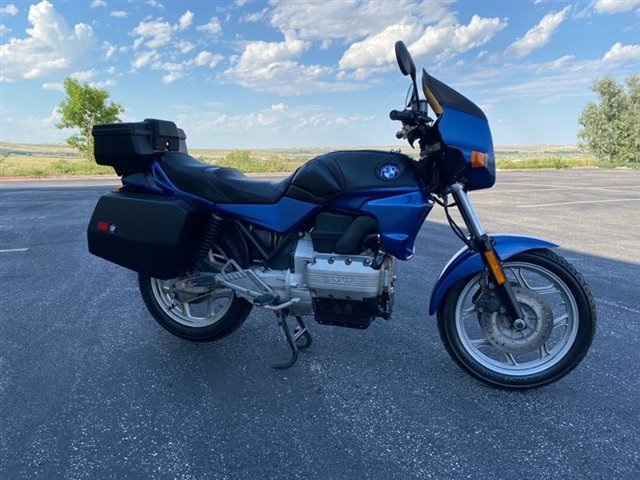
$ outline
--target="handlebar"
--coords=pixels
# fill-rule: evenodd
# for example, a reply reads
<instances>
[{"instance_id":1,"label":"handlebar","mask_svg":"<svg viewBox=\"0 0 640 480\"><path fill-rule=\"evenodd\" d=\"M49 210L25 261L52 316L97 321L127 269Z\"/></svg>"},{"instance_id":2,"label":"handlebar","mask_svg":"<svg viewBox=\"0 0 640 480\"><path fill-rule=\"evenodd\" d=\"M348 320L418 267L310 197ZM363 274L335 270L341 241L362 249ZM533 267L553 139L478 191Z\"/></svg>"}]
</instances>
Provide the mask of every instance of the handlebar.
<instances>
[{"instance_id":1,"label":"handlebar","mask_svg":"<svg viewBox=\"0 0 640 480\"><path fill-rule=\"evenodd\" d=\"M401 121L405 125L417 126L422 125L427 125L433 121L426 112L417 110L411 110L407 109L402 111L392 110L389 114L389 119L396 121Z\"/></svg>"},{"instance_id":2,"label":"handlebar","mask_svg":"<svg viewBox=\"0 0 640 480\"><path fill-rule=\"evenodd\" d=\"M390 119L396 121L396 120L401 121L404 123L414 123L416 116L415 114L418 113L411 110L397 111L399 110L392 110L389 114Z\"/></svg>"},{"instance_id":3,"label":"handlebar","mask_svg":"<svg viewBox=\"0 0 640 480\"><path fill-rule=\"evenodd\" d=\"M409 144L413 147L414 141L420 138L426 138L431 130L431 124L433 121L428 115L426 111L410 109L406 109L401 111L395 110L390 111L389 116L390 119L396 121L401 121L403 125L402 130L396 133L396 138L400 139L403 138L408 140Z\"/></svg>"}]
</instances>

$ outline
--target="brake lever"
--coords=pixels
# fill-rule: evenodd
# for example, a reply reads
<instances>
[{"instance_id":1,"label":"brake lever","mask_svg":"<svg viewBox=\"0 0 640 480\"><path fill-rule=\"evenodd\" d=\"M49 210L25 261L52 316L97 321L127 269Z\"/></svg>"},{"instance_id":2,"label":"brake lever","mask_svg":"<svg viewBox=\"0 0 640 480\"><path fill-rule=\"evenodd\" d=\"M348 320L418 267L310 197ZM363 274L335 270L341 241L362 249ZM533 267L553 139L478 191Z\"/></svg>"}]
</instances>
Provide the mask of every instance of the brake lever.
<instances>
[{"instance_id":1,"label":"brake lever","mask_svg":"<svg viewBox=\"0 0 640 480\"><path fill-rule=\"evenodd\" d=\"M419 127L413 127L407 132L406 137L405 137L412 148L416 148L414 146L414 142L418 139L420 138L420 131Z\"/></svg>"},{"instance_id":2,"label":"brake lever","mask_svg":"<svg viewBox=\"0 0 640 480\"><path fill-rule=\"evenodd\" d=\"M409 134L418 127L411 125L407 124L403 124L402 130L396 132L396 138L399 139L407 139Z\"/></svg>"}]
</instances>

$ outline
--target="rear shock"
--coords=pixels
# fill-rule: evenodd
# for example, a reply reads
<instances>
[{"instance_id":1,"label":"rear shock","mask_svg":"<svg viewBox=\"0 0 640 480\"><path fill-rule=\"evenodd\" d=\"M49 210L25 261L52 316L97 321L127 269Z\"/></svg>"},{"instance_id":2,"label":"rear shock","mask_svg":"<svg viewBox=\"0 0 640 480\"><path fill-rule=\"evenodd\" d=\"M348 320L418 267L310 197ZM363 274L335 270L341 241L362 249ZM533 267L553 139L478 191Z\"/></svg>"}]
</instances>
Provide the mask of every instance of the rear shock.
<instances>
[{"instance_id":1,"label":"rear shock","mask_svg":"<svg viewBox=\"0 0 640 480\"><path fill-rule=\"evenodd\" d=\"M197 271L201 270L207 257L209 251L216 241L221 233L224 222L224 219L213 213L208 217L209 218L200 242L190 263L189 271Z\"/></svg>"}]
</instances>

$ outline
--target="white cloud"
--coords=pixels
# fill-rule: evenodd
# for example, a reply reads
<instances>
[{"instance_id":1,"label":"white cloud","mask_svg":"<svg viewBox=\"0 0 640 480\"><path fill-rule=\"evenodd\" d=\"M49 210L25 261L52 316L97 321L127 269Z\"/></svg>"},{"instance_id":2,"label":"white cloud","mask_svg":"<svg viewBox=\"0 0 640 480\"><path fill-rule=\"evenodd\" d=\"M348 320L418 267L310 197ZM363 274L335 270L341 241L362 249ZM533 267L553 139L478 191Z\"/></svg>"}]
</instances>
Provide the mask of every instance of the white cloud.
<instances>
[{"instance_id":1,"label":"white cloud","mask_svg":"<svg viewBox=\"0 0 640 480\"><path fill-rule=\"evenodd\" d=\"M58 82L47 82L42 85L42 89L44 90L55 91L60 91L60 92L64 91L64 88L62 83Z\"/></svg>"},{"instance_id":2,"label":"white cloud","mask_svg":"<svg viewBox=\"0 0 640 480\"><path fill-rule=\"evenodd\" d=\"M240 22L254 23L262 21L266 16L269 11L268 8L265 8L259 11L246 14L240 18Z\"/></svg>"},{"instance_id":3,"label":"white cloud","mask_svg":"<svg viewBox=\"0 0 640 480\"><path fill-rule=\"evenodd\" d=\"M263 133L270 134L281 131L284 135L290 135L290 131L301 132L312 132L316 136L321 133L334 132L356 124L362 127L375 118L371 116L367 116L357 113L343 113L325 106L313 105L302 105L290 108L281 102L270 107L254 112L230 115L213 106L209 109L205 108L181 108L179 112L175 117L178 124L187 131L193 139L203 135L208 137L212 131L223 133L236 134L250 129L255 133Z\"/></svg>"},{"instance_id":4,"label":"white cloud","mask_svg":"<svg viewBox=\"0 0 640 480\"><path fill-rule=\"evenodd\" d=\"M624 63L630 61L640 61L640 44L636 45L622 45L619 41L612 46L610 50L606 52L603 58L603 62L611 64Z\"/></svg>"},{"instance_id":5,"label":"white cloud","mask_svg":"<svg viewBox=\"0 0 640 480\"><path fill-rule=\"evenodd\" d=\"M181 53L187 53L191 51L195 48L194 44L188 41L184 40L180 40L176 45L176 46Z\"/></svg>"},{"instance_id":6,"label":"white cloud","mask_svg":"<svg viewBox=\"0 0 640 480\"><path fill-rule=\"evenodd\" d=\"M424 25L435 23L451 15L447 8L453 2L449 0L401 0L389 1L357 0L310 2L283 0L276 2L271 17L271 25L278 28L285 33L295 33L296 37L305 40L321 40L340 39L353 40L380 32L390 25L410 22L409 18Z\"/></svg>"},{"instance_id":7,"label":"white cloud","mask_svg":"<svg viewBox=\"0 0 640 480\"><path fill-rule=\"evenodd\" d=\"M159 61L160 55L155 52L147 52L149 55L135 57L138 61L134 60L133 68L140 68L138 67L149 65L152 70L163 71L165 72L161 79L163 83L168 84L172 83L184 77L184 73L186 64L173 62L164 62Z\"/></svg>"},{"instance_id":8,"label":"white cloud","mask_svg":"<svg viewBox=\"0 0 640 480\"><path fill-rule=\"evenodd\" d=\"M103 48L105 51L105 59L109 59L114 55L117 50L117 47L116 47L109 42L105 41L103 44Z\"/></svg>"},{"instance_id":9,"label":"white cloud","mask_svg":"<svg viewBox=\"0 0 640 480\"><path fill-rule=\"evenodd\" d=\"M416 56L434 56L437 61L443 61L455 55L483 45L489 41L499 32L507 26L507 22L498 18L483 18L474 14L468 25L450 24L446 22L442 25L437 25L427 28L422 37L412 44L410 48L414 51Z\"/></svg>"},{"instance_id":10,"label":"white cloud","mask_svg":"<svg viewBox=\"0 0 640 480\"><path fill-rule=\"evenodd\" d=\"M17 143L34 143L34 131L38 131L38 137L40 142L53 143L58 143L63 141L65 136L63 132L57 129L53 128L55 123L59 121L60 115L56 108L53 108L49 114L43 112L43 115L24 114L21 112L15 113L9 109L3 109L0 105L0 137L1 141L9 141Z\"/></svg>"},{"instance_id":11,"label":"white cloud","mask_svg":"<svg viewBox=\"0 0 640 480\"><path fill-rule=\"evenodd\" d=\"M550 71L562 71L571 68L572 62L574 62L575 58L573 55L564 55L558 59L540 64L537 70L538 73L542 73Z\"/></svg>"},{"instance_id":12,"label":"white cloud","mask_svg":"<svg viewBox=\"0 0 640 480\"><path fill-rule=\"evenodd\" d=\"M498 104L508 102L515 98L521 99L535 99L540 102L549 103L564 101L570 97L580 97L586 100L592 97L591 84L605 73L620 81L627 75L637 73L640 63L640 45L623 45L617 42L602 57L589 60L577 60L571 55L566 55L552 61L536 63L507 63L501 66L497 65L490 71L481 66L476 72L470 71L468 75L457 80L455 87L463 89L472 87L476 88L476 98L480 98L485 102Z\"/></svg>"},{"instance_id":13,"label":"white cloud","mask_svg":"<svg viewBox=\"0 0 640 480\"><path fill-rule=\"evenodd\" d=\"M122 10L118 10L116 11L112 11L110 14L111 17L118 18L127 18L128 14L126 11Z\"/></svg>"},{"instance_id":14,"label":"white cloud","mask_svg":"<svg viewBox=\"0 0 640 480\"><path fill-rule=\"evenodd\" d=\"M310 44L286 35L285 40L281 42L269 42L259 41L246 43L242 54L238 57L231 57L232 67L224 72L223 77L252 90L265 91L283 95L297 95L319 91L355 89L354 85L343 83L328 83L322 79L334 72L331 68L318 65L303 65L293 60L309 48Z\"/></svg>"},{"instance_id":15,"label":"white cloud","mask_svg":"<svg viewBox=\"0 0 640 480\"><path fill-rule=\"evenodd\" d=\"M214 37L220 34L222 30L220 22L217 17L212 17L208 23L197 27L197 30L203 32L208 35Z\"/></svg>"},{"instance_id":16,"label":"white cloud","mask_svg":"<svg viewBox=\"0 0 640 480\"><path fill-rule=\"evenodd\" d=\"M163 10L165 9L164 5L160 3L155 0L147 0L146 3L146 4L159 9Z\"/></svg>"},{"instance_id":17,"label":"white cloud","mask_svg":"<svg viewBox=\"0 0 640 480\"><path fill-rule=\"evenodd\" d=\"M243 69L249 69L253 67L260 69L264 66L298 57L301 54L309 47L309 44L300 40L286 35L284 42L268 42L262 41L248 42L246 45L238 63L238 68Z\"/></svg>"},{"instance_id":18,"label":"white cloud","mask_svg":"<svg viewBox=\"0 0 640 480\"><path fill-rule=\"evenodd\" d=\"M105 0L92 0L91 4L91 8L94 9L107 6L107 4Z\"/></svg>"},{"instance_id":19,"label":"white cloud","mask_svg":"<svg viewBox=\"0 0 640 480\"><path fill-rule=\"evenodd\" d=\"M279 102L279 103L271 105L271 106L270 110L276 112L284 112L288 107L285 103L281 102Z\"/></svg>"},{"instance_id":20,"label":"white cloud","mask_svg":"<svg viewBox=\"0 0 640 480\"><path fill-rule=\"evenodd\" d=\"M372 35L360 42L353 43L345 52L339 62L339 66L341 70L349 69L356 70L355 74L356 78L363 78L375 71L377 67L383 66L387 67L391 65L395 58L394 45L398 38L404 38L408 43L418 39L423 30L421 26L416 22L409 23L401 23L389 26L376 35Z\"/></svg>"},{"instance_id":21,"label":"white cloud","mask_svg":"<svg viewBox=\"0 0 640 480\"><path fill-rule=\"evenodd\" d=\"M546 45L559 26L566 18L571 6L567 6L561 11L549 13L543 17L541 21L527 32L524 37L518 39L509 46L506 51L506 55L512 55L518 58L522 58L528 55L534 51Z\"/></svg>"},{"instance_id":22,"label":"white cloud","mask_svg":"<svg viewBox=\"0 0 640 480\"><path fill-rule=\"evenodd\" d=\"M141 21L134 29L132 33L137 36L134 42L134 48L138 48L143 44L150 49L155 49L167 44L171 41L172 31L171 25L167 22L159 20L153 20L151 21Z\"/></svg>"},{"instance_id":23,"label":"white cloud","mask_svg":"<svg viewBox=\"0 0 640 480\"><path fill-rule=\"evenodd\" d=\"M201 51L193 58L183 61L176 61L176 50L181 54L186 54L195 49L194 43L183 39L172 41L173 35L190 27L193 23L194 14L188 10L180 16L177 23L173 26L162 18L142 20L130 33L135 37L132 48L143 50L134 55L131 65L133 71L146 67L155 70L164 72L161 80L164 84L169 84L186 77L189 70L199 66L216 67L224 56L206 51ZM199 26L198 30L203 31L211 35L215 35L221 31L220 23L214 16L208 24ZM168 45L172 45L170 52Z\"/></svg>"},{"instance_id":24,"label":"white cloud","mask_svg":"<svg viewBox=\"0 0 640 480\"><path fill-rule=\"evenodd\" d=\"M640 0L596 0L593 4L593 8L596 13L601 14L614 14L624 12L632 11L635 7L640 6Z\"/></svg>"},{"instance_id":25,"label":"white cloud","mask_svg":"<svg viewBox=\"0 0 640 480\"><path fill-rule=\"evenodd\" d=\"M90 26L81 23L77 24L71 30L62 15L57 12L49 1L44 0L30 7L28 17L31 27L26 30L27 37L23 39L12 39L7 43L0 46L0 56L3 66L0 81L13 81L21 78L26 79L42 77L56 71L68 69L83 62L95 46L94 32Z\"/></svg>"},{"instance_id":26,"label":"white cloud","mask_svg":"<svg viewBox=\"0 0 640 480\"><path fill-rule=\"evenodd\" d=\"M153 50L171 43L173 32L185 30L191 26L193 22L194 15L191 11L187 10L179 19L177 24L173 25L161 18L153 20L143 20L132 30L131 34L136 37L133 44L133 49L138 49L143 45ZM210 34L214 35L217 30L218 34L222 29L215 17L207 24L197 28ZM181 53L186 53L194 48L193 44L185 40L181 40L176 44ZM214 22L217 22L217 29Z\"/></svg>"},{"instance_id":27,"label":"white cloud","mask_svg":"<svg viewBox=\"0 0 640 480\"><path fill-rule=\"evenodd\" d=\"M15 4L7 4L6 6L2 7L0 7L0 14L10 16L15 16L18 12L19 11Z\"/></svg>"},{"instance_id":28,"label":"white cloud","mask_svg":"<svg viewBox=\"0 0 640 480\"><path fill-rule=\"evenodd\" d=\"M187 10L180 18L178 24L178 30L185 30L191 25L193 21L194 15L191 11Z\"/></svg>"},{"instance_id":29,"label":"white cloud","mask_svg":"<svg viewBox=\"0 0 640 480\"><path fill-rule=\"evenodd\" d=\"M208 66L213 69L224 57L219 54L214 54L210 52L206 51L202 51L192 60L196 66Z\"/></svg>"},{"instance_id":30,"label":"white cloud","mask_svg":"<svg viewBox=\"0 0 640 480\"><path fill-rule=\"evenodd\" d=\"M201 51L196 56L189 60L182 62L176 62L174 61L164 62L160 59L164 57L158 52L153 50L139 53L135 56L131 64L133 70L137 70L143 67L148 67L154 70L165 72L161 79L163 83L169 84L185 77L189 70L195 67L201 67L205 66L213 69L224 58L221 54L216 54L206 51Z\"/></svg>"},{"instance_id":31,"label":"white cloud","mask_svg":"<svg viewBox=\"0 0 640 480\"><path fill-rule=\"evenodd\" d=\"M76 72L71 74L70 76L80 82L87 82L93 78L98 73L95 69L91 69L91 70Z\"/></svg>"},{"instance_id":32,"label":"white cloud","mask_svg":"<svg viewBox=\"0 0 640 480\"><path fill-rule=\"evenodd\" d=\"M89 85L93 88L97 88L104 89L116 85L116 82L112 79L108 79L108 80L96 82L90 82Z\"/></svg>"},{"instance_id":33,"label":"white cloud","mask_svg":"<svg viewBox=\"0 0 640 480\"><path fill-rule=\"evenodd\" d=\"M160 58L160 55L154 50L143 52L137 54L134 58L131 63L133 69L136 70L142 68L142 67L150 64Z\"/></svg>"},{"instance_id":34,"label":"white cloud","mask_svg":"<svg viewBox=\"0 0 640 480\"><path fill-rule=\"evenodd\" d=\"M183 68L181 64L176 64L172 63L170 64L166 64L161 67L168 72L162 77L162 82L166 84L172 83L184 77Z\"/></svg>"},{"instance_id":35,"label":"white cloud","mask_svg":"<svg viewBox=\"0 0 640 480\"><path fill-rule=\"evenodd\" d=\"M468 25L461 25L454 22L452 18L448 18L436 25L428 26L425 30L420 22L413 20L392 25L386 28L379 33L368 37L363 41L352 44L343 55L339 63L341 70L355 70L353 76L358 79L366 78L377 71L390 69L395 63L394 44L398 38L404 39L414 57L426 56L439 62L446 60L458 54L485 44L497 33L506 26L506 22L496 18L484 18L474 15Z\"/></svg>"},{"instance_id":36,"label":"white cloud","mask_svg":"<svg viewBox=\"0 0 640 480\"><path fill-rule=\"evenodd\" d=\"M0 36L3 36L11 32L11 29L7 27L3 24L0 24Z\"/></svg>"}]
</instances>

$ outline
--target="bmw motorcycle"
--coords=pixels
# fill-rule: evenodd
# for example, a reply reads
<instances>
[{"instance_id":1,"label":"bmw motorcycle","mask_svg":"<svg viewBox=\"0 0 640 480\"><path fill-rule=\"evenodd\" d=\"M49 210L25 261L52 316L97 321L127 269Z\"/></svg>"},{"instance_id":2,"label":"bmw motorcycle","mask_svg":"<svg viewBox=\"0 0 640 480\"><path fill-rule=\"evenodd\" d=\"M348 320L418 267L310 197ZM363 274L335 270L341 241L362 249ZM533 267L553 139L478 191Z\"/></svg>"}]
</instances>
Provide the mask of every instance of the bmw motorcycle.
<instances>
[{"instance_id":1,"label":"bmw motorcycle","mask_svg":"<svg viewBox=\"0 0 640 480\"><path fill-rule=\"evenodd\" d=\"M566 375L584 359L595 333L596 315L594 299L587 284L575 268L553 250L556 244L530 237L485 233L468 197L470 191L493 187L496 178L494 150L488 121L480 107L423 70L421 84L424 100L419 96L415 64L403 42L394 45L399 69L412 80L404 110L390 112L390 118L403 124L397 136L420 146L419 160L392 151L336 151L313 158L288 177L276 182L247 178L237 170L204 164L188 155L184 132L171 122L151 119L142 122L98 125L93 128L96 162L114 167L123 185L100 198L88 226L89 252L138 272L140 293L150 313L161 326L178 337L197 342L217 340L237 330L255 306L274 311L290 352L289 360L273 367L286 369L294 364L300 350L310 347L312 338L303 317L311 316L320 324L366 329L375 318L391 319L394 299L396 261L408 261L413 255L415 239L434 204L442 206L452 229L464 245L442 270L431 293L429 314L436 314L440 336L449 355L467 372L485 383L504 388L527 388L545 385ZM466 232L449 213L453 206L460 212Z\"/></svg>"}]
</instances>

